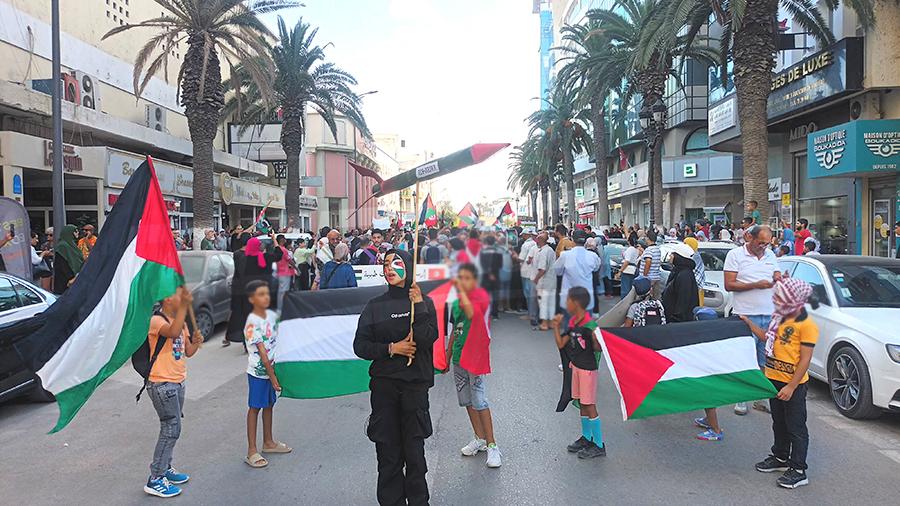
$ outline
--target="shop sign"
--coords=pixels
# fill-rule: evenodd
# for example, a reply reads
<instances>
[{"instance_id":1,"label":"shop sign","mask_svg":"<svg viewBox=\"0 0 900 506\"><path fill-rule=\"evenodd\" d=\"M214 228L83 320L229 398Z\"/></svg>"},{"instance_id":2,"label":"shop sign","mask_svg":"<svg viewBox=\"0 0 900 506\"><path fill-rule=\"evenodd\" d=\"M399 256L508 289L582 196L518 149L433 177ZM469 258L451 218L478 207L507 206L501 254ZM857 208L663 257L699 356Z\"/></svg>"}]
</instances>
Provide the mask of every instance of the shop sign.
<instances>
[{"instance_id":1,"label":"shop sign","mask_svg":"<svg viewBox=\"0 0 900 506\"><path fill-rule=\"evenodd\" d=\"M318 201L315 196L305 195L299 195L299 204L300 208L314 210L318 209Z\"/></svg>"},{"instance_id":2,"label":"shop sign","mask_svg":"<svg viewBox=\"0 0 900 506\"><path fill-rule=\"evenodd\" d=\"M575 191L575 197L579 199L583 199L584 197L584 189L582 188L576 188Z\"/></svg>"},{"instance_id":3,"label":"shop sign","mask_svg":"<svg viewBox=\"0 0 900 506\"><path fill-rule=\"evenodd\" d=\"M844 39L804 59L774 76L767 104L768 119L772 121L833 99L846 93L862 89L863 67L863 48L862 39L854 37Z\"/></svg>"},{"instance_id":4,"label":"shop sign","mask_svg":"<svg viewBox=\"0 0 900 506\"><path fill-rule=\"evenodd\" d=\"M708 135L714 135L736 125L736 117L735 96L732 95L724 101L708 109Z\"/></svg>"},{"instance_id":5,"label":"shop sign","mask_svg":"<svg viewBox=\"0 0 900 506\"><path fill-rule=\"evenodd\" d=\"M20 174L14 174L12 182L12 191L14 195L22 195L23 190L22 187L22 178Z\"/></svg>"},{"instance_id":6,"label":"shop sign","mask_svg":"<svg viewBox=\"0 0 900 506\"><path fill-rule=\"evenodd\" d=\"M779 177L777 178L772 178L768 179L768 201L778 201L781 197L781 178Z\"/></svg>"},{"instance_id":7,"label":"shop sign","mask_svg":"<svg viewBox=\"0 0 900 506\"><path fill-rule=\"evenodd\" d=\"M318 188L324 186L324 180L323 176L300 176L300 187L313 187Z\"/></svg>"},{"instance_id":8,"label":"shop sign","mask_svg":"<svg viewBox=\"0 0 900 506\"><path fill-rule=\"evenodd\" d=\"M83 165L82 160L77 151L75 146L68 144L63 144L63 171L71 173L79 173L83 171ZM52 167L53 163L53 142L45 139L44 144L44 160L45 166Z\"/></svg>"},{"instance_id":9,"label":"shop sign","mask_svg":"<svg viewBox=\"0 0 900 506\"><path fill-rule=\"evenodd\" d=\"M254 183L232 178L234 190L234 196L233 201L238 204L259 205L263 204L258 185Z\"/></svg>"},{"instance_id":10,"label":"shop sign","mask_svg":"<svg viewBox=\"0 0 900 506\"><path fill-rule=\"evenodd\" d=\"M618 181L608 180L607 187L607 191L610 192L615 192L620 190L621 186L619 182Z\"/></svg>"},{"instance_id":11,"label":"shop sign","mask_svg":"<svg viewBox=\"0 0 900 506\"><path fill-rule=\"evenodd\" d=\"M154 159L153 164L161 190L164 195L175 195L189 198L193 197L193 173L191 169L162 160ZM134 154L116 150L109 150L106 181L108 186L118 188L124 188L131 176L145 160L145 158Z\"/></svg>"},{"instance_id":12,"label":"shop sign","mask_svg":"<svg viewBox=\"0 0 900 506\"><path fill-rule=\"evenodd\" d=\"M224 172L219 177L219 193L221 202L227 205L231 205L234 198L234 186L232 177L228 173Z\"/></svg>"},{"instance_id":13,"label":"shop sign","mask_svg":"<svg viewBox=\"0 0 900 506\"><path fill-rule=\"evenodd\" d=\"M686 178L692 178L697 177L698 172L696 163L687 163L683 165L683 176Z\"/></svg>"},{"instance_id":14,"label":"shop sign","mask_svg":"<svg viewBox=\"0 0 900 506\"><path fill-rule=\"evenodd\" d=\"M632 186L637 185L638 179L637 173L635 172L634 172L630 174L630 182Z\"/></svg>"},{"instance_id":15,"label":"shop sign","mask_svg":"<svg viewBox=\"0 0 900 506\"><path fill-rule=\"evenodd\" d=\"M792 142L804 139L810 134L818 130L818 125L814 122L810 122L807 124L800 125L795 127L790 130L789 139Z\"/></svg>"},{"instance_id":16,"label":"shop sign","mask_svg":"<svg viewBox=\"0 0 900 506\"><path fill-rule=\"evenodd\" d=\"M782 193L781 198L781 203L782 207L788 206L788 208L791 204L791 197L790 193Z\"/></svg>"},{"instance_id":17,"label":"shop sign","mask_svg":"<svg viewBox=\"0 0 900 506\"><path fill-rule=\"evenodd\" d=\"M850 122L817 132L807 138L808 169L810 178L853 175L864 176L873 173L900 171L900 120L859 120Z\"/></svg>"}]
</instances>

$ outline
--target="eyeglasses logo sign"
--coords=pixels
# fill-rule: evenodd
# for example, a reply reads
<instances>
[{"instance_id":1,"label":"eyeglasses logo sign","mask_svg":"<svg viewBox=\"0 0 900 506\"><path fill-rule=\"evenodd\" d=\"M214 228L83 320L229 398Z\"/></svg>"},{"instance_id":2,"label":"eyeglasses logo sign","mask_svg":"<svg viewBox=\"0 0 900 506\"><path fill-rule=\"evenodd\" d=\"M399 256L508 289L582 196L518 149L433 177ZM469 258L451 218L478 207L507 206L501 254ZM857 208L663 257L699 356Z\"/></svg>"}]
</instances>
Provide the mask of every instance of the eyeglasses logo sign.
<instances>
[{"instance_id":1,"label":"eyeglasses logo sign","mask_svg":"<svg viewBox=\"0 0 900 506\"><path fill-rule=\"evenodd\" d=\"M900 155L900 132L873 132L864 134L864 142L866 146L873 155L885 158L889 158L896 155Z\"/></svg>"},{"instance_id":2,"label":"eyeglasses logo sign","mask_svg":"<svg viewBox=\"0 0 900 506\"><path fill-rule=\"evenodd\" d=\"M816 158L820 166L827 170L829 170L836 166L840 161L843 155L844 147L839 148L835 148L822 151L816 153Z\"/></svg>"}]
</instances>

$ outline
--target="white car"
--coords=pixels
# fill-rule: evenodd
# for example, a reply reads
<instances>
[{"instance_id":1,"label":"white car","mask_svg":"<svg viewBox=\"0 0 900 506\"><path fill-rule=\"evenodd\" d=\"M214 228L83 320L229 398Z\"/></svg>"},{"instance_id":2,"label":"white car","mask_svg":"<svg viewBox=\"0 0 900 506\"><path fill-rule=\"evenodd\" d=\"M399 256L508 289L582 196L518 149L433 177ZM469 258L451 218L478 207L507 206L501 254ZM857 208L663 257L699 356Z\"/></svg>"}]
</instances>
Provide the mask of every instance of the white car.
<instances>
[{"instance_id":1,"label":"white car","mask_svg":"<svg viewBox=\"0 0 900 506\"><path fill-rule=\"evenodd\" d=\"M779 259L780 268L791 276L809 282L821 304L815 309L808 305L808 310L820 330L819 342L815 347L809 372L814 378L828 383L832 398L838 410L847 417L856 419L875 418L885 410L900 412L900 302L900 260L877 257L840 255L785 256Z\"/></svg>"},{"instance_id":2,"label":"white car","mask_svg":"<svg viewBox=\"0 0 900 506\"><path fill-rule=\"evenodd\" d=\"M724 289L724 264L728 251L736 247L734 243L723 241L708 241L699 243L698 251L703 260L705 269L704 296L703 306L715 310L718 315L725 317L730 316L733 305L732 294ZM660 244L663 262L667 259L672 250L669 243Z\"/></svg>"}]
</instances>

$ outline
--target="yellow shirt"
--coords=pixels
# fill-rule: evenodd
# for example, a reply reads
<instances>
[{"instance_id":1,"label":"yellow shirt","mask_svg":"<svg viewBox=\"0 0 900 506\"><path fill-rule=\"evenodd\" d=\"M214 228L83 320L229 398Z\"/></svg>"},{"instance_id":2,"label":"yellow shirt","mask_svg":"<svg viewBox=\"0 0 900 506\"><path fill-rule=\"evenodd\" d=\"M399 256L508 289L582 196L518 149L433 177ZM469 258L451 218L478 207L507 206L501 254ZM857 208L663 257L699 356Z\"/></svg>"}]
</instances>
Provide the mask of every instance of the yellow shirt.
<instances>
[{"instance_id":1,"label":"yellow shirt","mask_svg":"<svg viewBox=\"0 0 900 506\"><path fill-rule=\"evenodd\" d=\"M165 343L155 361L149 376L151 382L162 382L183 383L186 377L186 362L185 343L190 337L186 324L184 326L181 335L174 339L165 339ZM148 338L151 356L156 347L160 329L166 322L162 316L155 315L151 318Z\"/></svg>"},{"instance_id":2,"label":"yellow shirt","mask_svg":"<svg viewBox=\"0 0 900 506\"><path fill-rule=\"evenodd\" d=\"M813 347L817 342L819 334L819 329L808 314L805 319L801 321L790 319L783 321L778 329L777 336L774 343L772 357L766 357L766 363L765 374L767 378L778 382L787 383L791 381L797 365L800 361L800 354L801 346ZM809 379L808 374L804 374L801 383L805 383Z\"/></svg>"},{"instance_id":3,"label":"yellow shirt","mask_svg":"<svg viewBox=\"0 0 900 506\"><path fill-rule=\"evenodd\" d=\"M565 237L559 240L555 250L556 256L558 259L562 252L567 251L575 247L575 242L568 238L569 237Z\"/></svg>"}]
</instances>

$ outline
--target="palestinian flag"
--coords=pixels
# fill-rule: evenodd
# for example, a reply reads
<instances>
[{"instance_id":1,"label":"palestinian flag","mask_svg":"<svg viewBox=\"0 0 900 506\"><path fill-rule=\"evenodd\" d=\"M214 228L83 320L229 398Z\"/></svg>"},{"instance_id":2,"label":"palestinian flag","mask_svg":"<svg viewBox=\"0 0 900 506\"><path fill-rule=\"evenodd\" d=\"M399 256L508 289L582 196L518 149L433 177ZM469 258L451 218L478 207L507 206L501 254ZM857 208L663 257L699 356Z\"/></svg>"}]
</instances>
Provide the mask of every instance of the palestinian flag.
<instances>
[{"instance_id":1,"label":"palestinian flag","mask_svg":"<svg viewBox=\"0 0 900 506\"><path fill-rule=\"evenodd\" d=\"M472 204L467 202L463 208L458 214L459 222L460 225L466 227L474 227L477 223L479 218L478 214L476 210Z\"/></svg>"},{"instance_id":2,"label":"palestinian flag","mask_svg":"<svg viewBox=\"0 0 900 506\"><path fill-rule=\"evenodd\" d=\"M502 224L505 217L514 215L513 211L509 202L507 202L496 219L497 224Z\"/></svg>"},{"instance_id":3,"label":"palestinian flag","mask_svg":"<svg viewBox=\"0 0 900 506\"><path fill-rule=\"evenodd\" d=\"M614 382L620 394L623 419L633 419L721 406L741 402L774 397L777 392L759 369L756 358L755 338L745 323L736 319L691 322L631 328L600 329L598 337Z\"/></svg>"},{"instance_id":4,"label":"palestinian flag","mask_svg":"<svg viewBox=\"0 0 900 506\"><path fill-rule=\"evenodd\" d=\"M149 157L132 175L108 217L97 242L75 282L62 297L40 316L40 329L15 345L25 364L39 375L43 387L55 395L61 412L53 432L60 430L68 424L100 384L117 370L146 340L153 306L158 301L171 295L184 283L182 269L172 239L167 212L152 162Z\"/></svg>"},{"instance_id":5,"label":"palestinian flag","mask_svg":"<svg viewBox=\"0 0 900 506\"><path fill-rule=\"evenodd\" d=\"M436 209L432 201L430 194L428 194L422 205L419 221L420 224L424 224L425 227L436 227L438 223Z\"/></svg>"},{"instance_id":6,"label":"palestinian flag","mask_svg":"<svg viewBox=\"0 0 900 506\"><path fill-rule=\"evenodd\" d=\"M369 300L386 291L385 286L376 286L314 291L288 292L284 300L284 308L278 331L278 345L275 367L276 374L282 387L282 396L292 398L326 398L363 392L369 389L369 362L356 356L352 347L360 314ZM435 305L438 322L446 321L446 304L451 292L451 283L440 281L419 282L423 293L431 297ZM433 360L435 369L442 370L446 367L445 346L446 326L439 324L439 336L435 343Z\"/></svg>"}]
</instances>

